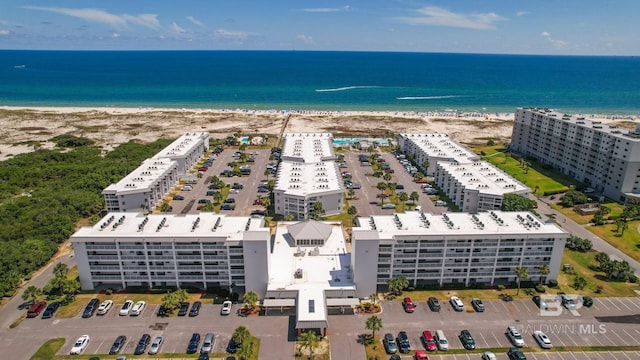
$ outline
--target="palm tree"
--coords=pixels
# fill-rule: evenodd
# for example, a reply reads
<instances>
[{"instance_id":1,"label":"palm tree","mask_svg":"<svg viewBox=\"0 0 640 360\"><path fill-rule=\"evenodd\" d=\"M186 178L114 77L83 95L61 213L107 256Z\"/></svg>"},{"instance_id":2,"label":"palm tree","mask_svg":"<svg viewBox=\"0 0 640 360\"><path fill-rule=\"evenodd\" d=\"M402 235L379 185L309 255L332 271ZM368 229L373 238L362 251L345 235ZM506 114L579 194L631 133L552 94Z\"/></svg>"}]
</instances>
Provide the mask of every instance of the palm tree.
<instances>
[{"instance_id":1,"label":"palm tree","mask_svg":"<svg viewBox=\"0 0 640 360\"><path fill-rule=\"evenodd\" d=\"M392 278L388 280L388 285L389 291L390 291L397 295L401 295L402 294L402 290L408 287L409 286L409 282L406 277L402 276L397 278Z\"/></svg>"},{"instance_id":2,"label":"palm tree","mask_svg":"<svg viewBox=\"0 0 640 360\"><path fill-rule=\"evenodd\" d=\"M386 173L383 175L383 179L388 182L392 179L392 175L390 173Z\"/></svg>"},{"instance_id":3,"label":"palm tree","mask_svg":"<svg viewBox=\"0 0 640 360\"><path fill-rule=\"evenodd\" d=\"M348 189L348 193L349 199L353 199L355 195L355 190L353 188L349 188L351 189Z\"/></svg>"},{"instance_id":4,"label":"palm tree","mask_svg":"<svg viewBox=\"0 0 640 360\"><path fill-rule=\"evenodd\" d=\"M80 284L78 280L76 279L65 279L61 284L61 291L65 296L66 299L72 299L80 289Z\"/></svg>"},{"instance_id":5,"label":"palm tree","mask_svg":"<svg viewBox=\"0 0 640 360\"><path fill-rule=\"evenodd\" d=\"M382 319L376 316L377 315L373 315L368 318L367 319L365 323L365 328L372 331L372 338L376 337L375 336L375 332L378 331L383 328Z\"/></svg>"},{"instance_id":6,"label":"palm tree","mask_svg":"<svg viewBox=\"0 0 640 360\"><path fill-rule=\"evenodd\" d=\"M520 294L519 293L520 288L521 280L524 279L528 278L529 274L528 275L528 271L527 267L519 266L513 269L516 275L517 279L517 283L518 289L516 295Z\"/></svg>"},{"instance_id":7,"label":"palm tree","mask_svg":"<svg viewBox=\"0 0 640 360\"><path fill-rule=\"evenodd\" d=\"M269 197L265 197L261 199L262 201L262 205L266 208L270 207L271 201Z\"/></svg>"},{"instance_id":8,"label":"palm tree","mask_svg":"<svg viewBox=\"0 0 640 360\"><path fill-rule=\"evenodd\" d=\"M58 263L54 266L53 271L54 277L62 278L66 277L67 274L69 270L67 265L63 263Z\"/></svg>"},{"instance_id":9,"label":"palm tree","mask_svg":"<svg viewBox=\"0 0 640 360\"><path fill-rule=\"evenodd\" d=\"M271 171L267 169L266 169L264 173L264 174L267 178L267 182L269 179L270 174L271 176Z\"/></svg>"},{"instance_id":10,"label":"palm tree","mask_svg":"<svg viewBox=\"0 0 640 360\"><path fill-rule=\"evenodd\" d=\"M313 359L313 353L314 349L318 347L320 340L316 332L312 331L306 331L301 334L300 341L300 350L307 348L309 349L309 359Z\"/></svg>"},{"instance_id":11,"label":"palm tree","mask_svg":"<svg viewBox=\"0 0 640 360\"><path fill-rule=\"evenodd\" d=\"M244 346L239 347L238 350L237 354L239 359L242 360L248 360L254 358L256 354L255 355L255 350L253 344L253 340L252 338L247 340L245 344L242 345Z\"/></svg>"},{"instance_id":12,"label":"palm tree","mask_svg":"<svg viewBox=\"0 0 640 360\"><path fill-rule=\"evenodd\" d=\"M39 296L40 297L42 294L42 290L32 285L32 286L27 287L24 291L22 295L22 299L28 302L35 302Z\"/></svg>"},{"instance_id":13,"label":"palm tree","mask_svg":"<svg viewBox=\"0 0 640 360\"><path fill-rule=\"evenodd\" d=\"M369 299L370 298L373 305L377 304L376 303L377 297L377 293L373 293L369 295Z\"/></svg>"},{"instance_id":14,"label":"palm tree","mask_svg":"<svg viewBox=\"0 0 640 360\"><path fill-rule=\"evenodd\" d=\"M223 197L222 193L219 191L218 191L213 194L213 198L216 204L220 204L221 200L222 202Z\"/></svg>"},{"instance_id":15,"label":"palm tree","mask_svg":"<svg viewBox=\"0 0 640 360\"><path fill-rule=\"evenodd\" d=\"M416 201L420 200L419 199L419 195L418 192L414 191L409 195L409 199L412 200L412 201L415 206Z\"/></svg>"},{"instance_id":16,"label":"palm tree","mask_svg":"<svg viewBox=\"0 0 640 360\"><path fill-rule=\"evenodd\" d=\"M253 291L247 291L243 296L243 300L244 304L248 306L252 311L255 306L255 304L259 301L259 297L257 293Z\"/></svg>"},{"instance_id":17,"label":"palm tree","mask_svg":"<svg viewBox=\"0 0 640 360\"><path fill-rule=\"evenodd\" d=\"M546 276L550 273L550 269L548 264L542 264L537 266L537 269L540 275L540 284L543 284L546 279Z\"/></svg>"},{"instance_id":18,"label":"palm tree","mask_svg":"<svg viewBox=\"0 0 640 360\"><path fill-rule=\"evenodd\" d=\"M295 220L295 214L293 213L287 213L284 217L284 221L291 221Z\"/></svg>"},{"instance_id":19,"label":"palm tree","mask_svg":"<svg viewBox=\"0 0 640 360\"><path fill-rule=\"evenodd\" d=\"M409 195L405 192L402 192L399 196L400 201L402 201L403 205L406 205L406 201L409 199Z\"/></svg>"},{"instance_id":20,"label":"palm tree","mask_svg":"<svg viewBox=\"0 0 640 360\"><path fill-rule=\"evenodd\" d=\"M248 340L251 336L250 332L248 328L244 326L238 326L232 335L232 339L238 344L242 344Z\"/></svg>"}]
</instances>

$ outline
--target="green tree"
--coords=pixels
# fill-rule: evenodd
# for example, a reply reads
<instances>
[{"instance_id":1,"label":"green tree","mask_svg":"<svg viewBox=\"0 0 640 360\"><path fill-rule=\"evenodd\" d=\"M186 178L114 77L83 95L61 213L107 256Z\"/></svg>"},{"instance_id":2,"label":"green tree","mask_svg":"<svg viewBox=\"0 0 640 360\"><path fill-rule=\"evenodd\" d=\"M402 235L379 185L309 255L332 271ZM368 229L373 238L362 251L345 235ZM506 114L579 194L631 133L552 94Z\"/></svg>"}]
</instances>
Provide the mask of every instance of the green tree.
<instances>
[{"instance_id":1,"label":"green tree","mask_svg":"<svg viewBox=\"0 0 640 360\"><path fill-rule=\"evenodd\" d=\"M536 201L527 198L517 194L505 194L502 205L502 211L531 211L537 207Z\"/></svg>"},{"instance_id":2,"label":"green tree","mask_svg":"<svg viewBox=\"0 0 640 360\"><path fill-rule=\"evenodd\" d=\"M422 167L424 171L424 173L425 173L429 172L427 171L430 165L429 161L427 160L426 160L422 163Z\"/></svg>"},{"instance_id":3,"label":"green tree","mask_svg":"<svg viewBox=\"0 0 640 360\"><path fill-rule=\"evenodd\" d=\"M284 221L291 221L295 220L296 217L294 213L286 213L284 217Z\"/></svg>"},{"instance_id":4,"label":"green tree","mask_svg":"<svg viewBox=\"0 0 640 360\"><path fill-rule=\"evenodd\" d=\"M257 293L253 291L247 291L243 296L243 301L246 307L247 307L252 310L253 310L256 304L259 300L259 297Z\"/></svg>"},{"instance_id":5,"label":"green tree","mask_svg":"<svg viewBox=\"0 0 640 360\"><path fill-rule=\"evenodd\" d=\"M251 338L250 330L246 327L241 325L237 327L232 335L233 340L238 344L242 344L246 342L247 340Z\"/></svg>"},{"instance_id":6,"label":"green tree","mask_svg":"<svg viewBox=\"0 0 640 360\"><path fill-rule=\"evenodd\" d=\"M271 171L267 169L266 169L263 174L267 177L267 181L268 181L271 174Z\"/></svg>"},{"instance_id":7,"label":"green tree","mask_svg":"<svg viewBox=\"0 0 640 360\"><path fill-rule=\"evenodd\" d=\"M163 296L162 300L162 306L169 312L170 312L178 308L182 302L186 301L188 297L188 292L184 289L177 289L167 293Z\"/></svg>"},{"instance_id":8,"label":"green tree","mask_svg":"<svg viewBox=\"0 0 640 360\"><path fill-rule=\"evenodd\" d=\"M300 350L309 349L309 359L313 359L313 355L314 351L319 345L320 339L315 331L306 331L301 334L300 339Z\"/></svg>"},{"instance_id":9,"label":"green tree","mask_svg":"<svg viewBox=\"0 0 640 360\"><path fill-rule=\"evenodd\" d=\"M518 287L516 295L518 295L520 290L521 280L529 277L528 271L527 267L519 266L513 269L516 275L517 281L517 287Z\"/></svg>"},{"instance_id":10,"label":"green tree","mask_svg":"<svg viewBox=\"0 0 640 360\"><path fill-rule=\"evenodd\" d=\"M41 295L42 297L42 290L32 285L25 289L22 295L22 299L26 301L27 302L35 302Z\"/></svg>"},{"instance_id":11,"label":"green tree","mask_svg":"<svg viewBox=\"0 0 640 360\"><path fill-rule=\"evenodd\" d=\"M255 349L253 343L253 338L248 338L242 346L238 348L237 354L239 359L242 360L248 360L253 358L256 356L255 351Z\"/></svg>"},{"instance_id":12,"label":"green tree","mask_svg":"<svg viewBox=\"0 0 640 360\"><path fill-rule=\"evenodd\" d=\"M399 276L401 277L394 278L390 278L388 281L388 285L389 291L393 292L396 295L400 295L402 294L402 290L408 287L409 283L408 279L404 276Z\"/></svg>"},{"instance_id":13,"label":"green tree","mask_svg":"<svg viewBox=\"0 0 640 360\"><path fill-rule=\"evenodd\" d=\"M390 173L386 173L383 175L383 179L387 182L388 182L392 179L392 175Z\"/></svg>"},{"instance_id":14,"label":"green tree","mask_svg":"<svg viewBox=\"0 0 640 360\"><path fill-rule=\"evenodd\" d=\"M587 284L587 281L585 277L579 275L575 277L574 280L572 287L576 290L581 290L585 288Z\"/></svg>"},{"instance_id":15,"label":"green tree","mask_svg":"<svg viewBox=\"0 0 640 360\"><path fill-rule=\"evenodd\" d=\"M163 212L167 212L171 211L172 207L170 205L167 201L163 201L160 206L160 211Z\"/></svg>"},{"instance_id":16,"label":"green tree","mask_svg":"<svg viewBox=\"0 0 640 360\"><path fill-rule=\"evenodd\" d=\"M64 279L61 284L61 292L65 297L68 301L69 300L73 299L80 289L80 284L77 278L75 279Z\"/></svg>"},{"instance_id":17,"label":"green tree","mask_svg":"<svg viewBox=\"0 0 640 360\"><path fill-rule=\"evenodd\" d=\"M604 265L610 262L610 258L608 254L603 252L600 252L595 255L595 260L599 263L598 265L598 269L600 269L602 271Z\"/></svg>"},{"instance_id":18,"label":"green tree","mask_svg":"<svg viewBox=\"0 0 640 360\"><path fill-rule=\"evenodd\" d=\"M347 209L347 213L352 217L352 220L356 216L358 212L356 207L352 205Z\"/></svg>"},{"instance_id":19,"label":"green tree","mask_svg":"<svg viewBox=\"0 0 640 360\"><path fill-rule=\"evenodd\" d=\"M550 273L550 269L548 264L541 264L537 266L537 269L540 275L540 284L543 284L546 279L546 276Z\"/></svg>"},{"instance_id":20,"label":"green tree","mask_svg":"<svg viewBox=\"0 0 640 360\"><path fill-rule=\"evenodd\" d=\"M58 263L54 266L53 271L54 277L63 278L67 276L69 269L67 265L63 263Z\"/></svg>"},{"instance_id":21,"label":"green tree","mask_svg":"<svg viewBox=\"0 0 640 360\"><path fill-rule=\"evenodd\" d=\"M375 333L383 328L383 326L382 319L375 315L373 315L368 318L367 319L365 323L365 328L372 331L372 338L376 337L375 336Z\"/></svg>"},{"instance_id":22,"label":"green tree","mask_svg":"<svg viewBox=\"0 0 640 360\"><path fill-rule=\"evenodd\" d=\"M384 203L384 198L385 192L384 192L387 188L387 184L384 182L378 182L376 186L376 188L380 191L381 205Z\"/></svg>"},{"instance_id":23,"label":"green tree","mask_svg":"<svg viewBox=\"0 0 640 360\"><path fill-rule=\"evenodd\" d=\"M584 193L574 190L569 190L564 194L560 200L559 204L564 207L571 207L578 204L582 204L587 203L588 197Z\"/></svg>"},{"instance_id":24,"label":"green tree","mask_svg":"<svg viewBox=\"0 0 640 360\"><path fill-rule=\"evenodd\" d=\"M405 192L403 192L398 196L400 200L403 204L404 205L406 205L407 200L409 199L409 195Z\"/></svg>"},{"instance_id":25,"label":"green tree","mask_svg":"<svg viewBox=\"0 0 640 360\"><path fill-rule=\"evenodd\" d=\"M373 293L369 295L369 299L370 299L373 305L376 305L377 299L377 293Z\"/></svg>"},{"instance_id":26,"label":"green tree","mask_svg":"<svg viewBox=\"0 0 640 360\"><path fill-rule=\"evenodd\" d=\"M262 198L262 205L266 208L268 208L271 204L271 199L269 197L266 197Z\"/></svg>"},{"instance_id":27,"label":"green tree","mask_svg":"<svg viewBox=\"0 0 640 360\"><path fill-rule=\"evenodd\" d=\"M348 195L349 199L353 199L355 196L355 190L353 188L349 188L348 191Z\"/></svg>"},{"instance_id":28,"label":"green tree","mask_svg":"<svg viewBox=\"0 0 640 360\"><path fill-rule=\"evenodd\" d=\"M213 196L212 196L215 203L216 204L220 204L222 201L224 196L223 195L220 191L215 191L217 192L213 193Z\"/></svg>"},{"instance_id":29,"label":"green tree","mask_svg":"<svg viewBox=\"0 0 640 360\"><path fill-rule=\"evenodd\" d=\"M417 191L413 191L409 196L409 198L413 203L415 206L416 201L420 200L419 199L419 195Z\"/></svg>"}]
</instances>

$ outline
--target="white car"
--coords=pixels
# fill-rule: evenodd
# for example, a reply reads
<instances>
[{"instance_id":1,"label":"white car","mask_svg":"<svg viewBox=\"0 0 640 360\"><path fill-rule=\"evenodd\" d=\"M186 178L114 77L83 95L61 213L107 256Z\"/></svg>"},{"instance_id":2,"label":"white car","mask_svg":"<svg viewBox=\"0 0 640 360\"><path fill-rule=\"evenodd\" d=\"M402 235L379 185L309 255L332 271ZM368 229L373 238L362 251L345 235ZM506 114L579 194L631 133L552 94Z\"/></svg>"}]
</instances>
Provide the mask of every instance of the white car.
<instances>
[{"instance_id":1,"label":"white car","mask_svg":"<svg viewBox=\"0 0 640 360\"><path fill-rule=\"evenodd\" d=\"M482 354L482 360L497 360L497 359L496 355L493 352L487 351Z\"/></svg>"},{"instance_id":2,"label":"white car","mask_svg":"<svg viewBox=\"0 0 640 360\"><path fill-rule=\"evenodd\" d=\"M134 304L135 303L131 300L126 300L121 309L119 313L120 316L124 316L128 315L130 311Z\"/></svg>"},{"instance_id":3,"label":"white car","mask_svg":"<svg viewBox=\"0 0 640 360\"><path fill-rule=\"evenodd\" d=\"M457 297L457 296L453 296L450 298L450 302L455 311L464 311L464 305L460 298Z\"/></svg>"},{"instance_id":4,"label":"white car","mask_svg":"<svg viewBox=\"0 0 640 360\"><path fill-rule=\"evenodd\" d=\"M221 315L228 315L231 313L232 303L231 301L224 301L222 305L221 311Z\"/></svg>"},{"instance_id":5,"label":"white car","mask_svg":"<svg viewBox=\"0 0 640 360\"><path fill-rule=\"evenodd\" d=\"M155 338L151 345L149 349L148 354L153 355L158 353L161 346L163 342L163 337L161 336L159 336Z\"/></svg>"},{"instance_id":6,"label":"white car","mask_svg":"<svg viewBox=\"0 0 640 360\"><path fill-rule=\"evenodd\" d=\"M545 349L549 349L552 348L552 344L550 340L546 334L541 331L537 330L533 333L533 338L537 341L541 348Z\"/></svg>"},{"instance_id":7,"label":"white car","mask_svg":"<svg viewBox=\"0 0 640 360\"><path fill-rule=\"evenodd\" d=\"M97 311L98 316L99 315L103 315L107 314L110 309L111 309L113 305L113 301L111 300L106 300L102 302Z\"/></svg>"},{"instance_id":8,"label":"white car","mask_svg":"<svg viewBox=\"0 0 640 360\"><path fill-rule=\"evenodd\" d=\"M514 326L509 326L507 329L507 334L513 344L517 347L522 347L526 344L525 343L521 335L518 331Z\"/></svg>"},{"instance_id":9,"label":"white car","mask_svg":"<svg viewBox=\"0 0 640 360\"><path fill-rule=\"evenodd\" d=\"M79 337L73 346L70 352L71 355L76 355L81 353L86 347L87 346L90 339L89 335L81 335L83 336Z\"/></svg>"},{"instance_id":10,"label":"white car","mask_svg":"<svg viewBox=\"0 0 640 360\"><path fill-rule=\"evenodd\" d=\"M144 301L138 301L132 308L129 315L132 316L139 316L142 312L144 309L146 305L146 302Z\"/></svg>"}]
</instances>

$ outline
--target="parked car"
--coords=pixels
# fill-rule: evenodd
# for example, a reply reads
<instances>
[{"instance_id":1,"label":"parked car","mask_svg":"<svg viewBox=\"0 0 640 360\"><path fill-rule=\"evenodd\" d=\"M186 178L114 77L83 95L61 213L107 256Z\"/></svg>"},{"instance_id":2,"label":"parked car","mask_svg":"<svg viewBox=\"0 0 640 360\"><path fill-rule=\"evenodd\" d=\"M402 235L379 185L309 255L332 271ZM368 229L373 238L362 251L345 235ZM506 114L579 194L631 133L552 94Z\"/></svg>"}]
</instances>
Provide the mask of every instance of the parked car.
<instances>
[{"instance_id":1,"label":"parked car","mask_svg":"<svg viewBox=\"0 0 640 360\"><path fill-rule=\"evenodd\" d=\"M568 310L576 310L576 305L574 300L568 295L562 292L558 292L558 299L564 307Z\"/></svg>"},{"instance_id":2,"label":"parked car","mask_svg":"<svg viewBox=\"0 0 640 360\"><path fill-rule=\"evenodd\" d=\"M517 348L513 347L515 348L510 348L507 353L508 356L510 360L526 360L526 356Z\"/></svg>"},{"instance_id":3,"label":"parked car","mask_svg":"<svg viewBox=\"0 0 640 360\"><path fill-rule=\"evenodd\" d=\"M487 351L482 354L482 360L497 360L497 359L496 355L493 352Z\"/></svg>"},{"instance_id":4,"label":"parked car","mask_svg":"<svg viewBox=\"0 0 640 360\"><path fill-rule=\"evenodd\" d=\"M153 355L158 353L160 349L163 342L163 337L161 336L159 336L155 338L151 345L149 349L148 354Z\"/></svg>"},{"instance_id":5,"label":"parked car","mask_svg":"<svg viewBox=\"0 0 640 360\"><path fill-rule=\"evenodd\" d=\"M224 200L224 203L230 204L234 204L235 203L235 199L233 198L228 198Z\"/></svg>"},{"instance_id":6,"label":"parked car","mask_svg":"<svg viewBox=\"0 0 640 360\"><path fill-rule=\"evenodd\" d=\"M221 211L222 210L233 210L235 209L235 205L227 203L220 206Z\"/></svg>"},{"instance_id":7,"label":"parked car","mask_svg":"<svg viewBox=\"0 0 640 360\"><path fill-rule=\"evenodd\" d=\"M386 335L385 333L383 340L383 344L387 353L390 354L395 354L398 350L397 345L395 339L392 334L388 333Z\"/></svg>"},{"instance_id":8,"label":"parked car","mask_svg":"<svg viewBox=\"0 0 640 360\"><path fill-rule=\"evenodd\" d=\"M221 310L221 315L228 315L231 313L232 303L232 302L227 300L223 302Z\"/></svg>"},{"instance_id":9,"label":"parked car","mask_svg":"<svg viewBox=\"0 0 640 360\"><path fill-rule=\"evenodd\" d=\"M443 331L441 330L436 330L435 338L437 343L438 350L443 351L449 350L448 349L448 341L445 336Z\"/></svg>"},{"instance_id":10,"label":"parked car","mask_svg":"<svg viewBox=\"0 0 640 360\"><path fill-rule=\"evenodd\" d=\"M71 349L70 354L73 355L77 355L82 353L88 344L90 340L90 339L89 335L82 335L82 336L78 338Z\"/></svg>"},{"instance_id":11,"label":"parked car","mask_svg":"<svg viewBox=\"0 0 640 360\"><path fill-rule=\"evenodd\" d=\"M180 305L180 307L178 312L178 316L185 316L187 315L190 303L188 302L182 302Z\"/></svg>"},{"instance_id":12,"label":"parked car","mask_svg":"<svg viewBox=\"0 0 640 360\"><path fill-rule=\"evenodd\" d=\"M93 297L85 307L83 311L82 318L88 318L92 316L96 311L99 305L99 299Z\"/></svg>"},{"instance_id":13,"label":"parked car","mask_svg":"<svg viewBox=\"0 0 640 360\"><path fill-rule=\"evenodd\" d=\"M523 347L525 344L523 339L521 335L518 331L514 326L509 326L507 329L507 335L514 346L519 347Z\"/></svg>"},{"instance_id":14,"label":"parked car","mask_svg":"<svg viewBox=\"0 0 640 360\"><path fill-rule=\"evenodd\" d=\"M42 317L44 319L51 318L59 308L61 305L61 303L59 302L53 302L49 304L44 311Z\"/></svg>"},{"instance_id":15,"label":"parked car","mask_svg":"<svg viewBox=\"0 0 640 360\"><path fill-rule=\"evenodd\" d=\"M396 190L400 190L404 189L404 185L400 184L396 184L395 188Z\"/></svg>"},{"instance_id":16,"label":"parked car","mask_svg":"<svg viewBox=\"0 0 640 360\"><path fill-rule=\"evenodd\" d=\"M485 308L483 303L481 299L475 298L471 301L472 306L476 312L484 312Z\"/></svg>"},{"instance_id":17,"label":"parked car","mask_svg":"<svg viewBox=\"0 0 640 360\"><path fill-rule=\"evenodd\" d=\"M130 312L130 316L137 316L141 315L142 312L146 306L146 302L144 301L138 301L132 308Z\"/></svg>"},{"instance_id":18,"label":"parked car","mask_svg":"<svg viewBox=\"0 0 640 360\"><path fill-rule=\"evenodd\" d=\"M194 317L199 315L199 313L202 303L199 301L197 301L193 303L189 312L189 317Z\"/></svg>"},{"instance_id":19,"label":"parked car","mask_svg":"<svg viewBox=\"0 0 640 360\"><path fill-rule=\"evenodd\" d=\"M456 296L452 296L450 299L450 302L452 306L455 311L464 311L464 305L462 301Z\"/></svg>"},{"instance_id":20,"label":"parked car","mask_svg":"<svg viewBox=\"0 0 640 360\"><path fill-rule=\"evenodd\" d=\"M119 313L120 316L127 316L129 313L134 304L135 303L131 300L126 300L121 309Z\"/></svg>"},{"instance_id":21,"label":"parked car","mask_svg":"<svg viewBox=\"0 0 640 360\"><path fill-rule=\"evenodd\" d=\"M439 300L435 297L429 297L427 302L430 309L434 312L439 312L441 308L441 306Z\"/></svg>"},{"instance_id":22,"label":"parked car","mask_svg":"<svg viewBox=\"0 0 640 360\"><path fill-rule=\"evenodd\" d=\"M396 207L396 205L392 203L387 203L382 205L382 209L395 209Z\"/></svg>"},{"instance_id":23,"label":"parked car","mask_svg":"<svg viewBox=\"0 0 640 360\"><path fill-rule=\"evenodd\" d=\"M199 333L193 333L191 338L188 344L186 352L188 354L192 354L194 353L198 350L200 342L200 338L201 338Z\"/></svg>"},{"instance_id":24,"label":"parked car","mask_svg":"<svg viewBox=\"0 0 640 360\"><path fill-rule=\"evenodd\" d=\"M210 358L208 354L209 353L202 353L198 356L197 360L210 360Z\"/></svg>"},{"instance_id":25,"label":"parked car","mask_svg":"<svg viewBox=\"0 0 640 360\"><path fill-rule=\"evenodd\" d=\"M469 330L462 330L460 333L459 338L461 342L465 349L470 350L476 349L475 348L475 341L472 336Z\"/></svg>"},{"instance_id":26,"label":"parked car","mask_svg":"<svg viewBox=\"0 0 640 360\"><path fill-rule=\"evenodd\" d=\"M543 332L538 330L535 330L533 334L534 339L538 342L539 346L544 349L548 349L552 348L552 344L550 340L547 335Z\"/></svg>"},{"instance_id":27,"label":"parked car","mask_svg":"<svg viewBox=\"0 0 640 360\"><path fill-rule=\"evenodd\" d=\"M407 334L405 331L401 331L398 333L397 342L398 346L401 353L409 353L411 350L410 342Z\"/></svg>"},{"instance_id":28,"label":"parked car","mask_svg":"<svg viewBox=\"0 0 640 360\"><path fill-rule=\"evenodd\" d=\"M238 347L239 344L232 338L231 338L228 343L226 349L227 352L230 353L234 353L237 351Z\"/></svg>"},{"instance_id":29,"label":"parked car","mask_svg":"<svg viewBox=\"0 0 640 360\"><path fill-rule=\"evenodd\" d=\"M582 298L583 302L583 306L588 308L592 306L593 304L593 299L589 296L583 296Z\"/></svg>"},{"instance_id":30,"label":"parked car","mask_svg":"<svg viewBox=\"0 0 640 360\"><path fill-rule=\"evenodd\" d=\"M38 316L47 306L47 302L42 301L34 303L28 310L27 313L27 318L34 318Z\"/></svg>"},{"instance_id":31,"label":"parked car","mask_svg":"<svg viewBox=\"0 0 640 360\"><path fill-rule=\"evenodd\" d=\"M121 335L117 337L112 346L110 349L109 354L111 355L116 354L122 350L123 349L126 342L126 336L122 335Z\"/></svg>"},{"instance_id":32,"label":"parked car","mask_svg":"<svg viewBox=\"0 0 640 360\"><path fill-rule=\"evenodd\" d=\"M156 316L161 317L166 317L167 309L162 305L161 304L156 314Z\"/></svg>"},{"instance_id":33,"label":"parked car","mask_svg":"<svg viewBox=\"0 0 640 360\"><path fill-rule=\"evenodd\" d=\"M150 342L151 338L149 334L143 334L138 343L134 351L134 354L137 355L143 354L146 350L146 348Z\"/></svg>"},{"instance_id":34,"label":"parked car","mask_svg":"<svg viewBox=\"0 0 640 360\"><path fill-rule=\"evenodd\" d=\"M427 354L422 350L417 350L414 357L415 359L416 360L429 360Z\"/></svg>"},{"instance_id":35,"label":"parked car","mask_svg":"<svg viewBox=\"0 0 640 360\"><path fill-rule=\"evenodd\" d=\"M185 199L184 196L180 195L175 195L174 197L173 195L173 200L183 200Z\"/></svg>"},{"instance_id":36,"label":"parked car","mask_svg":"<svg viewBox=\"0 0 640 360\"><path fill-rule=\"evenodd\" d=\"M405 312L410 313L414 312L416 306L415 305L412 301L410 297L405 297L403 300L402 304L404 308Z\"/></svg>"},{"instance_id":37,"label":"parked car","mask_svg":"<svg viewBox=\"0 0 640 360\"><path fill-rule=\"evenodd\" d=\"M546 301L540 296L533 296L532 299L535 304L541 309L543 310L547 310L548 309L548 305Z\"/></svg>"},{"instance_id":38,"label":"parked car","mask_svg":"<svg viewBox=\"0 0 640 360\"><path fill-rule=\"evenodd\" d=\"M437 345L436 341L434 337L430 331L423 331L421 338L422 341L425 348L429 351L434 351L437 349Z\"/></svg>"},{"instance_id":39,"label":"parked car","mask_svg":"<svg viewBox=\"0 0 640 360\"><path fill-rule=\"evenodd\" d=\"M201 353L207 353L211 352L215 344L215 335L212 333L207 333L204 338L204 340L201 349Z\"/></svg>"},{"instance_id":40,"label":"parked car","mask_svg":"<svg viewBox=\"0 0 640 360\"><path fill-rule=\"evenodd\" d=\"M203 204L210 203L210 200L208 199L202 199L198 200L199 205L200 204Z\"/></svg>"},{"instance_id":41,"label":"parked car","mask_svg":"<svg viewBox=\"0 0 640 360\"><path fill-rule=\"evenodd\" d=\"M114 302L113 301L108 299L103 301L98 308L97 313L97 315L103 315L107 314L109 310L113 307Z\"/></svg>"}]
</instances>

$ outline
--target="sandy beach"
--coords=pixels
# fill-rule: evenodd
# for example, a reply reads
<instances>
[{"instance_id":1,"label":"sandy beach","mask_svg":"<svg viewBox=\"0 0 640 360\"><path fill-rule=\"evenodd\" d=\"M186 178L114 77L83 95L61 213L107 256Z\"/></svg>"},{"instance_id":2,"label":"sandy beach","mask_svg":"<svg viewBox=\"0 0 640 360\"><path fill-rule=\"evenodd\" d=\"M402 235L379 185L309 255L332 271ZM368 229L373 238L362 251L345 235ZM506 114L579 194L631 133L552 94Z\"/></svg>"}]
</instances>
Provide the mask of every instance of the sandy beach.
<instances>
[{"instance_id":1,"label":"sandy beach","mask_svg":"<svg viewBox=\"0 0 640 360\"><path fill-rule=\"evenodd\" d=\"M89 138L107 150L132 139L148 142L161 138L175 138L189 131L209 131L212 137L222 138L234 133L278 135L287 117L290 117L284 132L332 132L334 136L349 135L385 136L390 133L413 132L447 133L459 142L466 144L483 143L490 139L500 142L507 142L511 134L513 119L513 113L490 114L480 113L436 112L320 111L294 111L223 109L112 108L52 107L19 107L1 106L0 111L0 124L3 130L0 136L0 160L22 153L34 150L34 142L43 147L52 147L48 140L57 135L68 133ZM620 126L633 129L638 118L589 115L588 119L616 123Z\"/></svg>"}]
</instances>

